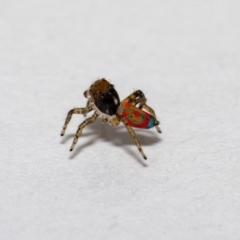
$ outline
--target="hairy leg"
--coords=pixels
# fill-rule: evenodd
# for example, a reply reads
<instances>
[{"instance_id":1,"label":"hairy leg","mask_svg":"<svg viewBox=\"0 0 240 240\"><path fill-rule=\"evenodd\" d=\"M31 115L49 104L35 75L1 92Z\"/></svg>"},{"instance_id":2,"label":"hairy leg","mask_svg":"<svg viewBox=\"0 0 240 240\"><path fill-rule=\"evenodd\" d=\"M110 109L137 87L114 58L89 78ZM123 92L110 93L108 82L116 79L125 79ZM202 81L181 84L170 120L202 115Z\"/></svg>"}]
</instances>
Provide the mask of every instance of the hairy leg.
<instances>
[{"instance_id":1,"label":"hairy leg","mask_svg":"<svg viewBox=\"0 0 240 240\"><path fill-rule=\"evenodd\" d=\"M142 149L140 144L134 131L130 126L125 123L124 124L127 129L129 133L133 139L139 151L144 159L146 160L147 158Z\"/></svg>"},{"instance_id":2,"label":"hairy leg","mask_svg":"<svg viewBox=\"0 0 240 240\"><path fill-rule=\"evenodd\" d=\"M83 128L92 123L97 119L98 115L97 111L96 113L95 111L94 114L89 118L83 121L79 126L75 136L71 147L70 150L71 152L74 148L74 147L76 144L82 132Z\"/></svg>"},{"instance_id":3,"label":"hairy leg","mask_svg":"<svg viewBox=\"0 0 240 240\"><path fill-rule=\"evenodd\" d=\"M122 101L123 102L131 102L135 99L137 98L143 100L141 101L145 102L147 101L145 96L143 92L140 90L136 90L138 91L135 91Z\"/></svg>"},{"instance_id":4,"label":"hairy leg","mask_svg":"<svg viewBox=\"0 0 240 240\"><path fill-rule=\"evenodd\" d=\"M70 121L73 114L86 114L92 110L93 109L89 106L88 106L84 108L75 108L69 111L66 118L61 134L62 137L65 133L65 129L66 131L67 126Z\"/></svg>"},{"instance_id":5,"label":"hairy leg","mask_svg":"<svg viewBox=\"0 0 240 240\"><path fill-rule=\"evenodd\" d=\"M90 108L91 103L88 99L86 106L86 108ZM86 117L88 112L86 113L84 113L84 117Z\"/></svg>"}]
</instances>

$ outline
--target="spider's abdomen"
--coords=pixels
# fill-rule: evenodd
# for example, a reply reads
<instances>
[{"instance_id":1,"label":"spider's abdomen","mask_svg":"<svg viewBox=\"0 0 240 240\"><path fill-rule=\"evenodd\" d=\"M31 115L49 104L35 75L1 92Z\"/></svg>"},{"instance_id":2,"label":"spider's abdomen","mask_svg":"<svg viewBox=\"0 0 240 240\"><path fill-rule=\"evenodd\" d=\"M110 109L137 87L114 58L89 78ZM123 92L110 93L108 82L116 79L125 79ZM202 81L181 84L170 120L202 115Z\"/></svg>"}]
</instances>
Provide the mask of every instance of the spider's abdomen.
<instances>
[{"instance_id":1,"label":"spider's abdomen","mask_svg":"<svg viewBox=\"0 0 240 240\"><path fill-rule=\"evenodd\" d=\"M120 100L118 94L113 85L108 82L108 81L104 79L99 79L101 80L97 80L94 84L92 84L89 90L89 92L93 99L94 103L99 110L103 113L111 116L112 115L116 115L118 108L120 104Z\"/></svg>"},{"instance_id":2,"label":"spider's abdomen","mask_svg":"<svg viewBox=\"0 0 240 240\"><path fill-rule=\"evenodd\" d=\"M124 103L123 103L121 107L123 121L124 119L128 125L133 127L140 128L148 129L153 127L159 124L159 123L154 116L145 111L142 110L132 105L131 103L126 102Z\"/></svg>"}]
</instances>

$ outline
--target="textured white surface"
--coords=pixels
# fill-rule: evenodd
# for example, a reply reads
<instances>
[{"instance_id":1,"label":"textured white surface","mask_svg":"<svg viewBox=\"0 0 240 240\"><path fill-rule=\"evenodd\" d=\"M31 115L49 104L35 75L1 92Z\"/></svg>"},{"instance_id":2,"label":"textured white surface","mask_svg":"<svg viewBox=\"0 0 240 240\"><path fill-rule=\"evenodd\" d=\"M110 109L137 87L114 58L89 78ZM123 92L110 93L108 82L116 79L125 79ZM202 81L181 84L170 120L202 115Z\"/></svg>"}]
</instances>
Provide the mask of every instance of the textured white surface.
<instances>
[{"instance_id":1,"label":"textured white surface","mask_svg":"<svg viewBox=\"0 0 240 240\"><path fill-rule=\"evenodd\" d=\"M240 122L240 83L239 79L240 53L240 19L239 15L240 1L211 0L195 1L87 1L47 0L38 1L28 0L18 1L0 0L0 100L1 104L0 173L0 239L23 240L58 239L105 239L143 240L168 239L188 240L199 239L240 239ZM155 110L160 120L163 134L159 135L154 129L136 131L148 159L144 161L124 127L113 128L108 125L102 125L99 121L85 129L73 153L68 152L78 125L84 118L80 116L74 116L64 137L60 139L60 133L67 111L73 107L85 106L84 92L97 77L105 77L113 82L122 100L136 88L145 91L149 103Z\"/></svg>"}]
</instances>

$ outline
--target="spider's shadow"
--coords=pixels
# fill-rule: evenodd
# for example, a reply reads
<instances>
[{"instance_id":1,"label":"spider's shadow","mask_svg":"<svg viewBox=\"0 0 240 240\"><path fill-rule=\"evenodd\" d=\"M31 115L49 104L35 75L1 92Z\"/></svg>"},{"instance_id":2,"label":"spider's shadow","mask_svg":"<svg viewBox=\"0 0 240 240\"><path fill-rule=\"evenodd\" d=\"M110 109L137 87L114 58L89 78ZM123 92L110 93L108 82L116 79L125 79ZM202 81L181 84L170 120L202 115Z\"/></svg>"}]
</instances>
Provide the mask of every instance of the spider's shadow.
<instances>
[{"instance_id":1,"label":"spider's shadow","mask_svg":"<svg viewBox=\"0 0 240 240\"><path fill-rule=\"evenodd\" d=\"M123 147L130 155L144 166L147 166L141 156L136 146L135 152L127 146L131 145L135 145L134 141L122 123L118 127L113 127L107 123L103 124L99 118L94 123L87 126L86 128L90 129L91 131L83 132L78 141L78 143L75 147L71 156L70 155L70 159L72 159L76 156L85 148L89 146L93 145L95 140L99 140L108 142L113 145L119 147ZM140 143L143 147L143 151L145 146L152 145L156 144L161 141L159 134L154 128L149 130L142 129L138 129L134 128L134 130ZM61 141L62 144L69 140L73 140L75 134L67 134ZM82 138L87 137L85 136L90 136L88 141L83 144L80 143Z\"/></svg>"}]
</instances>

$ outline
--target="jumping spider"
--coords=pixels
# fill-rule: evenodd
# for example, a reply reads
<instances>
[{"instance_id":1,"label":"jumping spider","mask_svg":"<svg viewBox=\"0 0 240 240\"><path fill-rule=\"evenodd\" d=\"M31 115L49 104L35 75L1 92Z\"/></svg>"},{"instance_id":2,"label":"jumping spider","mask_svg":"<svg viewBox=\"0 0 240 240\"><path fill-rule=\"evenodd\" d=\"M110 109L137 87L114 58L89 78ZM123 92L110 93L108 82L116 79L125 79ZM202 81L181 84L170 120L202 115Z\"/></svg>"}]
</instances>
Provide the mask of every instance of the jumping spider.
<instances>
[{"instance_id":1,"label":"jumping spider","mask_svg":"<svg viewBox=\"0 0 240 240\"><path fill-rule=\"evenodd\" d=\"M69 111L66 118L61 134L63 136L73 114L83 114L85 115L89 112L93 110L94 114L89 118L83 121L79 126L72 144L70 151L72 151L78 140L82 132L83 128L92 123L100 116L103 122L109 122L113 126L117 126L122 121L129 133L135 142L137 146L139 151L144 159L148 159L147 158L143 151L135 133L132 127L149 129L155 126L156 130L161 133L159 126L159 122L156 118L154 110L146 104L146 99L144 93L140 90L135 91L122 101L120 101L117 91L115 89L113 84L109 83L106 79L103 78L96 81L91 85L89 89L84 92L84 96L88 99L87 104L85 108L75 108Z\"/></svg>"}]
</instances>

